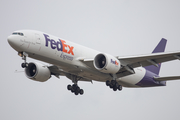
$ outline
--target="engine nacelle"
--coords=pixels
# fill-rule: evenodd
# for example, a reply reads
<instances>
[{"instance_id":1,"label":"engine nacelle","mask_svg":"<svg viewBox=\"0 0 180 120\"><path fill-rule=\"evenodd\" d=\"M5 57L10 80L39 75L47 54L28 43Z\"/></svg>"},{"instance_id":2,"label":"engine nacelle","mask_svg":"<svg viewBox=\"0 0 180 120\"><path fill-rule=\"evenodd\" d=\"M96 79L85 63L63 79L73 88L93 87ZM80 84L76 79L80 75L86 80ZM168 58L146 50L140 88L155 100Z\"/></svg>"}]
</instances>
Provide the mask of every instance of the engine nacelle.
<instances>
[{"instance_id":1,"label":"engine nacelle","mask_svg":"<svg viewBox=\"0 0 180 120\"><path fill-rule=\"evenodd\" d=\"M108 54L105 54L101 53L97 55L96 56L94 59L93 63L95 68L100 71L104 73L109 73L113 74L117 73L120 69L121 65L119 60L113 56L112 56Z\"/></svg>"},{"instance_id":2,"label":"engine nacelle","mask_svg":"<svg viewBox=\"0 0 180 120\"><path fill-rule=\"evenodd\" d=\"M45 66L39 63L30 63L29 62L28 67L25 68L25 73L28 78L36 81L43 82L47 81L51 76L51 73L49 69Z\"/></svg>"}]
</instances>

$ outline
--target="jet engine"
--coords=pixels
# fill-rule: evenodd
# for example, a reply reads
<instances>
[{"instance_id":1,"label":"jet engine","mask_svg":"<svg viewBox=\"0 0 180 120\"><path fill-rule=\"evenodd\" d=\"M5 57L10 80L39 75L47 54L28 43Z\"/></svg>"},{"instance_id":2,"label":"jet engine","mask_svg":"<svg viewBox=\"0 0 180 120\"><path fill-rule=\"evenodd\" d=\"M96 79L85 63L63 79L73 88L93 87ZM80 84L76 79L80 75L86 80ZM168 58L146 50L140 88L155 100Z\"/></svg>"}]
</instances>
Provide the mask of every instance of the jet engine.
<instances>
[{"instance_id":1,"label":"jet engine","mask_svg":"<svg viewBox=\"0 0 180 120\"><path fill-rule=\"evenodd\" d=\"M29 63L27 67L25 69L25 73L28 78L36 81L43 82L47 81L51 76L51 73L49 69L45 66L39 63Z\"/></svg>"},{"instance_id":2,"label":"jet engine","mask_svg":"<svg viewBox=\"0 0 180 120\"><path fill-rule=\"evenodd\" d=\"M93 62L95 68L100 71L104 73L109 73L113 74L117 73L120 69L121 65L119 60L113 56L112 56L108 54L105 54L101 53L97 55L96 55Z\"/></svg>"}]
</instances>

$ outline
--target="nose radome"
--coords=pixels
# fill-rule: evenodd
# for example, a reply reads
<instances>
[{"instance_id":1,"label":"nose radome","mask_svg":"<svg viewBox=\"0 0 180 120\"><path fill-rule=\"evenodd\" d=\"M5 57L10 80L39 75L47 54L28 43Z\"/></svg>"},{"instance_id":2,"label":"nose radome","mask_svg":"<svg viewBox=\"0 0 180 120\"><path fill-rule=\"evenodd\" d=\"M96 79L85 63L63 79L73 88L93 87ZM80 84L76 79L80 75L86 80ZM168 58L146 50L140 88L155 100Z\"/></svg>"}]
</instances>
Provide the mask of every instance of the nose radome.
<instances>
[{"instance_id":1,"label":"nose radome","mask_svg":"<svg viewBox=\"0 0 180 120\"><path fill-rule=\"evenodd\" d=\"M9 44L11 45L13 41L11 34L10 37L9 35L7 39Z\"/></svg>"},{"instance_id":2,"label":"nose radome","mask_svg":"<svg viewBox=\"0 0 180 120\"><path fill-rule=\"evenodd\" d=\"M18 51L19 51L19 45L17 40L13 35L9 35L11 36L8 36L7 40L11 47Z\"/></svg>"},{"instance_id":3,"label":"nose radome","mask_svg":"<svg viewBox=\"0 0 180 120\"><path fill-rule=\"evenodd\" d=\"M10 35L9 37L8 35L7 41L8 39L8 43L14 48L15 47L17 47L17 41L14 36Z\"/></svg>"}]
</instances>

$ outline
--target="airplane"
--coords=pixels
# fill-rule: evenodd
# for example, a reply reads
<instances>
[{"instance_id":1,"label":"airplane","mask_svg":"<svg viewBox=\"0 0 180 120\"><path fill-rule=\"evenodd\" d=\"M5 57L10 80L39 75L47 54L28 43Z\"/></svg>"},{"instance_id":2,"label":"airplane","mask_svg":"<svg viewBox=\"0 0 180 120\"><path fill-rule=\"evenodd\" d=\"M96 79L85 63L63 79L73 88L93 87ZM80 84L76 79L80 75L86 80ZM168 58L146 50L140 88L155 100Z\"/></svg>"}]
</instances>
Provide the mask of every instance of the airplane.
<instances>
[{"instance_id":1,"label":"airplane","mask_svg":"<svg viewBox=\"0 0 180 120\"><path fill-rule=\"evenodd\" d=\"M109 87L115 91L121 91L123 86L124 87L134 88L145 87L166 86L166 81L172 80L176 80L180 79L180 76L159 77L159 72L161 67L161 63L177 59L180 60L180 51L174 52L164 52L167 40L162 38L151 54L144 55L128 56L115 56L105 53L100 52L89 48L54 36L46 33L34 30L17 30L12 33L7 39L11 47L18 52L18 54L24 61L21 65L25 72L26 77L35 81L44 82L50 79L52 75L56 76L58 78L61 76L65 76L74 83L71 85L67 85L67 89L76 95L83 95L85 91L78 86L78 81L86 81L90 82L95 81L103 82ZM48 65L36 62L27 63L27 57L28 57L48 63Z\"/></svg>"}]
</instances>

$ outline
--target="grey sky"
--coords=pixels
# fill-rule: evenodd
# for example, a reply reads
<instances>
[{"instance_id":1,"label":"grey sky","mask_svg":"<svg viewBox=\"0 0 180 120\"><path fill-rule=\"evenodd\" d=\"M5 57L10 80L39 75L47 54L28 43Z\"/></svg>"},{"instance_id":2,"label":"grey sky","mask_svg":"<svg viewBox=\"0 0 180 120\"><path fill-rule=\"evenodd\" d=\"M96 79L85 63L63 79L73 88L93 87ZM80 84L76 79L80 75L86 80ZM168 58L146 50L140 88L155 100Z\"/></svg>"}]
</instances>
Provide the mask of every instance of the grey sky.
<instances>
[{"instance_id":1,"label":"grey sky","mask_svg":"<svg viewBox=\"0 0 180 120\"><path fill-rule=\"evenodd\" d=\"M97 120L102 119L107 120L112 119L116 120L123 119L130 120L134 119L145 120L161 120L159 119L167 120L171 119L175 120L179 120L180 102L180 81L176 81L168 82L166 87L148 88L123 88L123 92L114 92L103 83L95 82L93 84L85 82L79 82L80 87L84 89L85 93L83 96L76 96L67 91L67 85L72 82L63 76L59 79L53 77L48 81L44 83L35 82L25 77L24 73L14 73L15 70L24 70L19 66L23 61L9 45L6 37L16 30L23 29L30 29L42 31L77 43L103 52L121 56L129 55L148 54L153 50L162 37L168 39L166 51L175 51L180 50L179 44L180 34L179 35L180 27L180 2L177 0L153 0L149 1L145 0L98 0L82 1L78 0L74 1L60 0L29 0L25 1L21 0L0 0L0 13L1 17L0 28L1 33L0 37L1 41L0 47L1 59L1 67L0 71L1 75L0 86L0 120L30 120L34 119L53 120L61 119L63 120L76 119ZM180 61L171 61L173 62L164 63L160 72L160 76L180 75ZM28 59L29 62L35 60Z\"/></svg>"}]
</instances>

